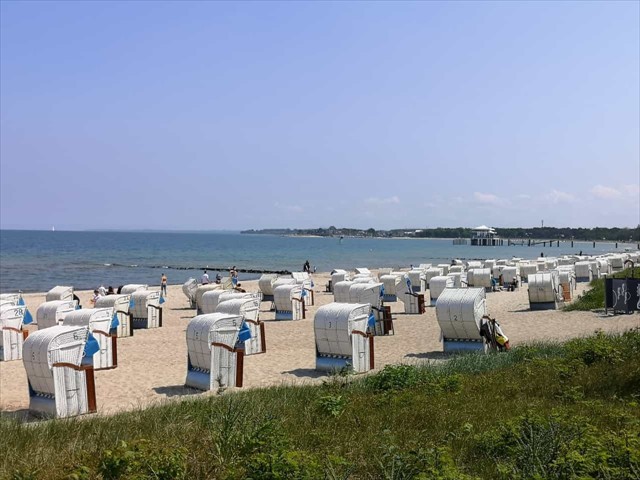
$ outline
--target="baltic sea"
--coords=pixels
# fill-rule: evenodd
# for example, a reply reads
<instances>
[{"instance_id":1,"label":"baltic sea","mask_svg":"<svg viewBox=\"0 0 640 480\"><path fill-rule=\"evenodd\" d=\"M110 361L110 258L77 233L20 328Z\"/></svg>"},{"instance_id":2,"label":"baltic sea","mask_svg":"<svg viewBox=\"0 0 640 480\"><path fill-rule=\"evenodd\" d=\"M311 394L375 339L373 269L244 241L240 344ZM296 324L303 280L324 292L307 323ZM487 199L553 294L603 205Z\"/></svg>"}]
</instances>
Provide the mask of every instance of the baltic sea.
<instances>
[{"instance_id":1,"label":"baltic sea","mask_svg":"<svg viewBox=\"0 0 640 480\"><path fill-rule=\"evenodd\" d=\"M543 250L546 257L577 253L582 250L584 254L598 254L616 250L614 243L606 243L576 242L572 248L570 242L560 242L560 246L534 246L473 247L468 245L454 245L451 239L409 239L288 237L271 235L250 235L233 232L200 233L178 232L151 232L27 231L1 230L0 235L0 292L20 291L26 292L45 291L56 285L68 285L78 289L90 289L102 284L115 286L130 283L159 284L161 273L165 270L171 284L183 283L190 277L199 278L206 266L215 277L215 267L221 269L223 275L233 264L241 270L277 270L300 271L307 258L318 271L330 271L335 268L378 267L402 268L423 263L449 263L453 258L466 259L507 258L537 258ZM240 280L258 279L257 274L241 273ZM618 252L625 246L619 244Z\"/></svg>"}]
</instances>

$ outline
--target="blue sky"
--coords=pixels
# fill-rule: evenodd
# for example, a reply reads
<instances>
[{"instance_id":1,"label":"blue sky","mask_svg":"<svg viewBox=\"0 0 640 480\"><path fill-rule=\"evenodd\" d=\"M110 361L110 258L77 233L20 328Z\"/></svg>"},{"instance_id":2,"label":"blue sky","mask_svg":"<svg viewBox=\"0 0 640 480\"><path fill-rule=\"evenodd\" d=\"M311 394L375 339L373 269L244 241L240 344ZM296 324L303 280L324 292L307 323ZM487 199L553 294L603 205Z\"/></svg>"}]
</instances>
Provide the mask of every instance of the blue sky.
<instances>
[{"instance_id":1,"label":"blue sky","mask_svg":"<svg viewBox=\"0 0 640 480\"><path fill-rule=\"evenodd\" d=\"M111 228L208 229L343 226L385 228L492 225L499 226L575 226L636 226L640 221L640 2L119 2L5 2L0 2L0 228L71 229Z\"/></svg>"}]
</instances>

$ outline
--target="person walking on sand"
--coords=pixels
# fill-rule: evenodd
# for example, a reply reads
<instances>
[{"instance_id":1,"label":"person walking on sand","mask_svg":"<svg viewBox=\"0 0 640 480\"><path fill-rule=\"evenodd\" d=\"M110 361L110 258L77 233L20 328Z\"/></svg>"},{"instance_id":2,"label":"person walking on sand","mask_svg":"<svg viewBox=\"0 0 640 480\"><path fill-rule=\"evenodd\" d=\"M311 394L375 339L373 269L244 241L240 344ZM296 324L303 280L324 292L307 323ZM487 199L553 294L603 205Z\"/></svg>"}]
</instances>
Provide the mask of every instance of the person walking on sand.
<instances>
[{"instance_id":1,"label":"person walking on sand","mask_svg":"<svg viewBox=\"0 0 640 480\"><path fill-rule=\"evenodd\" d=\"M236 269L236 268L235 264L230 270L230 275L232 283L233 288L235 288L238 284L238 273Z\"/></svg>"},{"instance_id":2,"label":"person walking on sand","mask_svg":"<svg viewBox=\"0 0 640 480\"><path fill-rule=\"evenodd\" d=\"M166 297L167 295L167 277L164 271L161 277L161 294Z\"/></svg>"}]
</instances>

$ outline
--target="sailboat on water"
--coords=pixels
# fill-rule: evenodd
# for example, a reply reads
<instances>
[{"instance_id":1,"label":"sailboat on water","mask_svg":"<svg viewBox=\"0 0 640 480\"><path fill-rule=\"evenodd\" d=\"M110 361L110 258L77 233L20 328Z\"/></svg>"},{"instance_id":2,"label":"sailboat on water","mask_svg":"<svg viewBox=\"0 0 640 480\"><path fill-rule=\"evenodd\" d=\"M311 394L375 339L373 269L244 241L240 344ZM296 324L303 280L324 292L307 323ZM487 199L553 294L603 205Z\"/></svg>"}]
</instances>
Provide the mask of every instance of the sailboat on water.
<instances>
[{"instance_id":1,"label":"sailboat on water","mask_svg":"<svg viewBox=\"0 0 640 480\"><path fill-rule=\"evenodd\" d=\"M52 226L51 231L54 232L55 232L55 226Z\"/></svg>"}]
</instances>

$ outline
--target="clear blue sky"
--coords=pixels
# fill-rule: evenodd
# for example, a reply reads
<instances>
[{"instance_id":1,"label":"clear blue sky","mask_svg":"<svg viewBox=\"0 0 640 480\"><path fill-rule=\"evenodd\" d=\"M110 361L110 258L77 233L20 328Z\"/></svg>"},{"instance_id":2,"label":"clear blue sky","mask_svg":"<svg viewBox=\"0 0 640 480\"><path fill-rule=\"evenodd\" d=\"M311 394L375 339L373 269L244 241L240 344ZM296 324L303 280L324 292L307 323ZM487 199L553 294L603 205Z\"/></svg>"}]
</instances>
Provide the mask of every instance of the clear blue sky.
<instances>
[{"instance_id":1,"label":"clear blue sky","mask_svg":"<svg viewBox=\"0 0 640 480\"><path fill-rule=\"evenodd\" d=\"M636 226L640 221L640 2L246 2L1 2L0 49L0 228L72 229L101 228L216 229L341 226L385 228L490 225L499 226L576 226Z\"/></svg>"}]
</instances>

